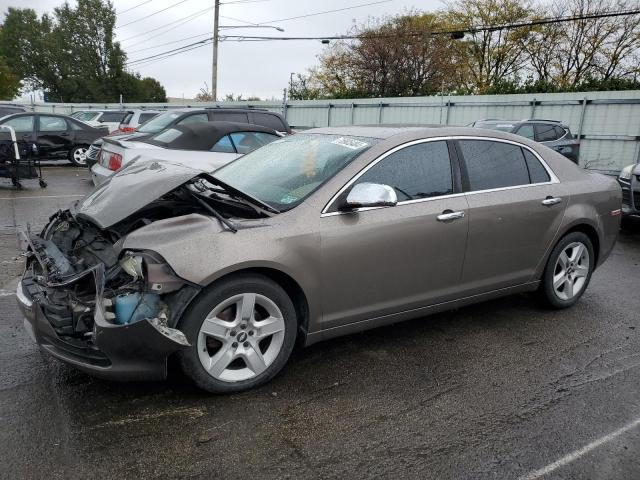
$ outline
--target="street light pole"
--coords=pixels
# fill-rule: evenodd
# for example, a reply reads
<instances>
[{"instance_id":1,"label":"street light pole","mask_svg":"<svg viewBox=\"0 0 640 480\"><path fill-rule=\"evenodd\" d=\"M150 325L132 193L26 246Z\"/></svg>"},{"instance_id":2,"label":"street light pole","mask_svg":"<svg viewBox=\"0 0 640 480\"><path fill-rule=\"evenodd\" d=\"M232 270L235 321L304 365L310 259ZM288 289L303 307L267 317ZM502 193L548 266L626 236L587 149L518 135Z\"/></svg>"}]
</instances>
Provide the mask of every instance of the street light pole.
<instances>
[{"instance_id":1,"label":"street light pole","mask_svg":"<svg viewBox=\"0 0 640 480\"><path fill-rule=\"evenodd\" d=\"M220 0L214 0L215 4L214 11L214 20L213 43L212 66L212 100L215 101L217 100L217 71L218 49L219 14Z\"/></svg>"}]
</instances>

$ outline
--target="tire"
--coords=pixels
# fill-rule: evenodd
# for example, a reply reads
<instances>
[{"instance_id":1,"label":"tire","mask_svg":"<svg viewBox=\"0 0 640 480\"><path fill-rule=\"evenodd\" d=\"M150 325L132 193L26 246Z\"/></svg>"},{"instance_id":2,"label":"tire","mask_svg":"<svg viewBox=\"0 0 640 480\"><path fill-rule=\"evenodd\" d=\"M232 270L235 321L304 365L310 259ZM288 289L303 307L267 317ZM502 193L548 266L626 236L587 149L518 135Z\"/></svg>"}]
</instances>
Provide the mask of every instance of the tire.
<instances>
[{"instance_id":1,"label":"tire","mask_svg":"<svg viewBox=\"0 0 640 480\"><path fill-rule=\"evenodd\" d=\"M550 255L541 281L540 292L542 298L546 305L556 309L561 309L573 306L580 298L588 286L595 266L595 257L592 243L588 236L581 232L572 232L563 237L556 245Z\"/></svg>"},{"instance_id":2,"label":"tire","mask_svg":"<svg viewBox=\"0 0 640 480\"><path fill-rule=\"evenodd\" d=\"M178 353L178 360L182 370L198 387L212 393L227 393L247 390L266 383L282 370L292 352L296 339L298 323L294 306L289 296L278 284L261 275L237 275L214 284L202 292L184 314L178 325L192 346Z\"/></svg>"},{"instance_id":3,"label":"tire","mask_svg":"<svg viewBox=\"0 0 640 480\"><path fill-rule=\"evenodd\" d=\"M69 153L69 158L70 162L76 166L81 167L86 166L86 155L88 147L84 145L77 145L72 148Z\"/></svg>"}]
</instances>

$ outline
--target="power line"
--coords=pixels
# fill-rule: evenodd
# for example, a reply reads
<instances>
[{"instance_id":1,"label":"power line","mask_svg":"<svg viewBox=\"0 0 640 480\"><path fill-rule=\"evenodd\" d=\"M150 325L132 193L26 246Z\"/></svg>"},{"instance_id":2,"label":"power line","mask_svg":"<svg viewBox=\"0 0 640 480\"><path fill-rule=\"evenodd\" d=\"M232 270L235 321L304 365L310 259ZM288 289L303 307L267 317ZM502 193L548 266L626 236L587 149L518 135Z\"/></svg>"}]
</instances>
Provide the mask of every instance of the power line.
<instances>
[{"instance_id":1,"label":"power line","mask_svg":"<svg viewBox=\"0 0 640 480\"><path fill-rule=\"evenodd\" d=\"M146 0L134 6L121 11L116 12L117 15L120 15L128 12L139 7L151 2L152 0Z\"/></svg>"},{"instance_id":2,"label":"power line","mask_svg":"<svg viewBox=\"0 0 640 480\"><path fill-rule=\"evenodd\" d=\"M150 14L145 16L129 22L125 24L116 26L115 28L122 28L124 27L141 21L156 15L170 9L175 7L190 0L182 0L180 1L175 3L167 7Z\"/></svg>"},{"instance_id":3,"label":"power line","mask_svg":"<svg viewBox=\"0 0 640 480\"><path fill-rule=\"evenodd\" d=\"M168 29L165 31L133 44L128 46L131 47L143 43L151 39L164 34L210 11L215 7L211 6L182 18L173 21L150 30L125 38L120 42L125 42L130 40L165 28L169 26L174 25L173 27Z\"/></svg>"},{"instance_id":4,"label":"power line","mask_svg":"<svg viewBox=\"0 0 640 480\"><path fill-rule=\"evenodd\" d=\"M221 39L227 41L262 41L329 40L342 40L355 39L378 38L419 37L430 35L469 33L474 33L482 31L494 31L541 25L574 21L624 16L640 14L640 9L632 10L596 13L592 14L540 19L527 22L521 22L498 25L487 25L458 30L444 30L429 32L410 32L403 34L370 34L303 37L244 36L224 35ZM208 45L214 38L209 38L150 56L127 62L127 66L134 64L140 65L148 62L166 58Z\"/></svg>"},{"instance_id":5,"label":"power line","mask_svg":"<svg viewBox=\"0 0 640 480\"><path fill-rule=\"evenodd\" d=\"M211 32L207 32L205 33L191 36L182 38L181 39L156 45L157 46L147 47L131 51L127 51L127 54L131 54L149 50L159 48L163 46L179 43L191 39L201 37L207 35L211 35Z\"/></svg>"},{"instance_id":6,"label":"power line","mask_svg":"<svg viewBox=\"0 0 640 480\"><path fill-rule=\"evenodd\" d=\"M394 0L381 0L373 2L367 3L336 9L323 11L312 13L291 17L279 19L272 20L258 23L259 25L268 23L272 23L281 22L304 18L332 13L358 8L375 5L379 4L392 2Z\"/></svg>"}]
</instances>

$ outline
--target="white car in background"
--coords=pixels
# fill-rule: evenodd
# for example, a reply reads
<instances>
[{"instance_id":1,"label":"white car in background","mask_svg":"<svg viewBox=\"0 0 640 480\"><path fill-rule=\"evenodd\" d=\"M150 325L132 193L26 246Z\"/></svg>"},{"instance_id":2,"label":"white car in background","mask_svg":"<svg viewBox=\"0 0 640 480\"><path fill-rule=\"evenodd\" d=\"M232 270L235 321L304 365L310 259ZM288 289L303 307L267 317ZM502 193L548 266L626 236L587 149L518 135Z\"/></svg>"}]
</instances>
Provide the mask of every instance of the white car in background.
<instances>
[{"instance_id":1,"label":"white car in background","mask_svg":"<svg viewBox=\"0 0 640 480\"><path fill-rule=\"evenodd\" d=\"M171 127L150 137L139 140L135 138L129 139L104 137L104 141L96 163L90 168L94 185L101 185L123 167L139 158L147 158L173 161L207 172L211 172L237 158L282 137L277 131L257 125L227 122L202 122Z\"/></svg>"},{"instance_id":2,"label":"white car in background","mask_svg":"<svg viewBox=\"0 0 640 480\"><path fill-rule=\"evenodd\" d=\"M158 115L164 112L157 110L150 110L134 109L129 111L125 117L119 125L118 131L124 133L129 133L135 131L139 126L148 121L152 119Z\"/></svg>"},{"instance_id":3,"label":"white car in background","mask_svg":"<svg viewBox=\"0 0 640 480\"><path fill-rule=\"evenodd\" d=\"M73 113L69 116L94 127L99 127L104 126L108 127L110 133L112 133L119 129L120 125L130 111L126 110L80 110Z\"/></svg>"}]
</instances>

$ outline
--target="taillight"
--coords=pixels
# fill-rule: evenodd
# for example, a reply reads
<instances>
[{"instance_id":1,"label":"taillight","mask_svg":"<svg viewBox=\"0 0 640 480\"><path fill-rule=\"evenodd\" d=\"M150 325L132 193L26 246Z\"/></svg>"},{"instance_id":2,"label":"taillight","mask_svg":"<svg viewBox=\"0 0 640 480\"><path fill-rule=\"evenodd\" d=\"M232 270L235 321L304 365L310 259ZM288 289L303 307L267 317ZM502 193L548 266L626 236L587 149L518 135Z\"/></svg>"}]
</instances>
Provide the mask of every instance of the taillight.
<instances>
[{"instance_id":1,"label":"taillight","mask_svg":"<svg viewBox=\"0 0 640 480\"><path fill-rule=\"evenodd\" d=\"M132 127L122 127L119 129L120 133L128 133L135 132L136 130L136 128Z\"/></svg>"},{"instance_id":2,"label":"taillight","mask_svg":"<svg viewBox=\"0 0 640 480\"><path fill-rule=\"evenodd\" d=\"M116 171L120 169L122 165L122 158L121 154L111 153L108 159L108 163L107 167L109 170Z\"/></svg>"}]
</instances>

